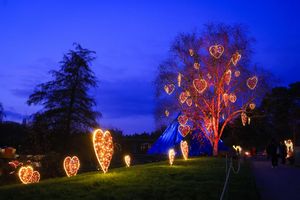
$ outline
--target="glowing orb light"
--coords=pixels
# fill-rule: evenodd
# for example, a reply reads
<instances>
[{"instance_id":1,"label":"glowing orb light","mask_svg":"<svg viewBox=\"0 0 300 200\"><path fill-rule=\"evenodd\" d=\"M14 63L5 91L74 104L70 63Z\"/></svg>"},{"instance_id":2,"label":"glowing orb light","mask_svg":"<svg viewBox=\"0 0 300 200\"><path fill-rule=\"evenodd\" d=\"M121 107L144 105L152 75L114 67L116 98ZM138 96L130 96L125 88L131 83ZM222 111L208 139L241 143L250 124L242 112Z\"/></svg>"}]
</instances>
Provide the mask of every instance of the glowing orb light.
<instances>
[{"instance_id":1,"label":"glowing orb light","mask_svg":"<svg viewBox=\"0 0 300 200\"><path fill-rule=\"evenodd\" d=\"M222 55L224 51L224 47L221 45L213 45L209 47L209 51L212 57L213 56L215 59L219 59Z\"/></svg>"},{"instance_id":2,"label":"glowing orb light","mask_svg":"<svg viewBox=\"0 0 300 200\"><path fill-rule=\"evenodd\" d=\"M254 76L247 79L247 84L248 88L252 90L255 89L255 88L257 84L258 80L257 76Z\"/></svg>"},{"instance_id":3,"label":"glowing orb light","mask_svg":"<svg viewBox=\"0 0 300 200\"><path fill-rule=\"evenodd\" d=\"M179 125L178 129L180 134L184 137L190 132L190 126L188 125Z\"/></svg>"},{"instance_id":4,"label":"glowing orb light","mask_svg":"<svg viewBox=\"0 0 300 200\"><path fill-rule=\"evenodd\" d=\"M80 167L80 162L78 157L77 156L73 156L73 157L68 156L64 159L63 163L64 169L66 173L67 177L76 176L77 173Z\"/></svg>"},{"instance_id":5,"label":"glowing orb light","mask_svg":"<svg viewBox=\"0 0 300 200\"><path fill-rule=\"evenodd\" d=\"M96 156L99 163L101 167L103 172L106 173L108 170L112 157L114 151L113 146L113 142L112 137L109 131L106 131L104 132L100 129L98 129L94 131L93 136L93 144Z\"/></svg>"},{"instance_id":6,"label":"glowing orb light","mask_svg":"<svg viewBox=\"0 0 300 200\"><path fill-rule=\"evenodd\" d=\"M175 88L174 84L168 84L164 86L164 89L167 94L171 95L175 89Z\"/></svg>"},{"instance_id":7,"label":"glowing orb light","mask_svg":"<svg viewBox=\"0 0 300 200\"><path fill-rule=\"evenodd\" d=\"M202 93L204 92L207 87L207 83L206 80L202 79L194 79L193 81L193 85L197 92L201 94Z\"/></svg>"},{"instance_id":8,"label":"glowing orb light","mask_svg":"<svg viewBox=\"0 0 300 200\"><path fill-rule=\"evenodd\" d=\"M250 109L253 110L254 110L256 106L255 103L250 103L249 106Z\"/></svg>"},{"instance_id":9,"label":"glowing orb light","mask_svg":"<svg viewBox=\"0 0 300 200\"><path fill-rule=\"evenodd\" d=\"M246 114L247 113L242 112L241 115L241 119L243 126L245 126L247 122L247 118L248 118Z\"/></svg>"},{"instance_id":10,"label":"glowing orb light","mask_svg":"<svg viewBox=\"0 0 300 200\"><path fill-rule=\"evenodd\" d=\"M231 60L231 61L234 66L236 66L238 62L241 58L241 54L240 54L237 52L233 54Z\"/></svg>"},{"instance_id":11,"label":"glowing orb light","mask_svg":"<svg viewBox=\"0 0 300 200\"><path fill-rule=\"evenodd\" d=\"M127 167L130 167L131 161L131 157L129 155L125 155L124 157L124 161Z\"/></svg>"},{"instance_id":12,"label":"glowing orb light","mask_svg":"<svg viewBox=\"0 0 300 200\"><path fill-rule=\"evenodd\" d=\"M168 153L169 158L169 162L171 166L173 165L175 157L175 150L174 149L170 149Z\"/></svg>"},{"instance_id":13,"label":"glowing orb light","mask_svg":"<svg viewBox=\"0 0 300 200\"><path fill-rule=\"evenodd\" d=\"M186 160L188 159L188 154L189 150L188 145L186 141L181 141L180 145L182 154L185 161Z\"/></svg>"},{"instance_id":14,"label":"glowing orb light","mask_svg":"<svg viewBox=\"0 0 300 200\"><path fill-rule=\"evenodd\" d=\"M231 103L235 103L237 99L236 95L232 93L230 93L229 98L229 99Z\"/></svg>"},{"instance_id":15,"label":"glowing orb light","mask_svg":"<svg viewBox=\"0 0 300 200\"><path fill-rule=\"evenodd\" d=\"M39 182L40 178L40 175L38 171L34 171L32 167L33 166L22 166L19 170L18 174L19 178L23 184L35 183Z\"/></svg>"},{"instance_id":16,"label":"glowing orb light","mask_svg":"<svg viewBox=\"0 0 300 200\"><path fill-rule=\"evenodd\" d=\"M223 94L223 100L226 107L228 104L229 99L229 95L226 93Z\"/></svg>"}]
</instances>

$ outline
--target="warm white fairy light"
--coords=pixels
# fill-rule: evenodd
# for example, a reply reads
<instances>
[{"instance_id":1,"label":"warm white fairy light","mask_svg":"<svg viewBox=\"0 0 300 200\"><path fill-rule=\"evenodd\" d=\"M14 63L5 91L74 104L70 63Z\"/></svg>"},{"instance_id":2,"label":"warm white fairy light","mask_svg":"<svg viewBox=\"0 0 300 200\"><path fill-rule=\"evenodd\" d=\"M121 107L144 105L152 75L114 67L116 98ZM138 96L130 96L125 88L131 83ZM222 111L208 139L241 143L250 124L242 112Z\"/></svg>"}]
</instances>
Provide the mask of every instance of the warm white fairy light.
<instances>
[{"instance_id":1,"label":"warm white fairy light","mask_svg":"<svg viewBox=\"0 0 300 200\"><path fill-rule=\"evenodd\" d=\"M131 157L129 155L125 155L124 157L124 161L127 167L130 167L131 161Z\"/></svg>"},{"instance_id":2,"label":"warm white fairy light","mask_svg":"<svg viewBox=\"0 0 300 200\"><path fill-rule=\"evenodd\" d=\"M40 174L39 172L34 170L32 166L23 166L19 169L18 174L19 178L23 184L35 183L39 182L40 178Z\"/></svg>"},{"instance_id":3,"label":"warm white fairy light","mask_svg":"<svg viewBox=\"0 0 300 200\"><path fill-rule=\"evenodd\" d=\"M222 55L224 51L224 47L221 45L213 45L209 47L209 51L212 56L216 59L219 59Z\"/></svg>"},{"instance_id":4,"label":"warm white fairy light","mask_svg":"<svg viewBox=\"0 0 300 200\"><path fill-rule=\"evenodd\" d=\"M168 117L170 113L169 112L166 108L165 112L165 116Z\"/></svg>"},{"instance_id":5,"label":"warm white fairy light","mask_svg":"<svg viewBox=\"0 0 300 200\"><path fill-rule=\"evenodd\" d=\"M104 132L100 129L98 129L94 131L93 136L93 144L95 153L98 161L104 173L106 173L108 170L112 157L114 151L113 148L113 142L112 137L109 131L106 131Z\"/></svg>"},{"instance_id":6,"label":"warm white fairy light","mask_svg":"<svg viewBox=\"0 0 300 200\"><path fill-rule=\"evenodd\" d=\"M175 150L173 149L169 149L168 156L169 154L169 163L172 167L175 157Z\"/></svg>"},{"instance_id":7,"label":"warm white fairy light","mask_svg":"<svg viewBox=\"0 0 300 200\"><path fill-rule=\"evenodd\" d=\"M186 141L181 141L180 144L181 150L184 160L187 160L188 159L188 155L189 151L188 144Z\"/></svg>"},{"instance_id":8,"label":"warm white fairy light","mask_svg":"<svg viewBox=\"0 0 300 200\"><path fill-rule=\"evenodd\" d=\"M78 171L80 167L80 161L78 157L77 156L73 156L73 157L68 156L64 159L63 164L63 166L67 176L69 177L74 176L76 176Z\"/></svg>"},{"instance_id":9,"label":"warm white fairy light","mask_svg":"<svg viewBox=\"0 0 300 200\"><path fill-rule=\"evenodd\" d=\"M292 157L294 152L293 143L291 139L287 139L289 140L285 140L284 142L286 146L287 150L287 158Z\"/></svg>"}]
</instances>

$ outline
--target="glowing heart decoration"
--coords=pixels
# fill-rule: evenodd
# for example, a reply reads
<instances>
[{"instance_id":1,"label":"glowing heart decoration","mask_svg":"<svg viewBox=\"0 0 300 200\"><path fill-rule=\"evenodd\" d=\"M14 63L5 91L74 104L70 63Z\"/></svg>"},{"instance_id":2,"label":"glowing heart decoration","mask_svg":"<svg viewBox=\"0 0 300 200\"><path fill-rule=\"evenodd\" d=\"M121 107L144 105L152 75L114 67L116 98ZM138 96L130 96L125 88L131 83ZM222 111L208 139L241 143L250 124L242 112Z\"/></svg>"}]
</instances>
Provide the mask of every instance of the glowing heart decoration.
<instances>
[{"instance_id":1,"label":"glowing heart decoration","mask_svg":"<svg viewBox=\"0 0 300 200\"><path fill-rule=\"evenodd\" d=\"M99 163L104 173L106 173L108 170L112 157L114 151L113 148L113 142L112 137L109 131L106 131L104 132L100 129L98 129L94 131L93 136L93 144L96 156Z\"/></svg>"},{"instance_id":2,"label":"glowing heart decoration","mask_svg":"<svg viewBox=\"0 0 300 200\"><path fill-rule=\"evenodd\" d=\"M34 171L32 167L30 166L22 166L19 170L18 174L19 178L23 184L36 183L38 183L40 179L40 175L38 171Z\"/></svg>"},{"instance_id":3,"label":"glowing heart decoration","mask_svg":"<svg viewBox=\"0 0 300 200\"><path fill-rule=\"evenodd\" d=\"M175 156L175 150L173 149L169 149L168 155L169 157L169 164L172 166L174 162Z\"/></svg>"},{"instance_id":4,"label":"glowing heart decoration","mask_svg":"<svg viewBox=\"0 0 300 200\"><path fill-rule=\"evenodd\" d=\"M184 125L187 123L188 119L189 118L185 115L180 115L178 118L178 120L179 124Z\"/></svg>"},{"instance_id":5,"label":"glowing heart decoration","mask_svg":"<svg viewBox=\"0 0 300 200\"><path fill-rule=\"evenodd\" d=\"M200 68L200 64L197 62L195 62L193 66L196 70L199 70Z\"/></svg>"},{"instance_id":6,"label":"glowing heart decoration","mask_svg":"<svg viewBox=\"0 0 300 200\"><path fill-rule=\"evenodd\" d=\"M229 85L229 84L231 80L231 72L232 74L231 70L227 70L224 75L224 80L227 85Z\"/></svg>"},{"instance_id":7,"label":"glowing heart decoration","mask_svg":"<svg viewBox=\"0 0 300 200\"><path fill-rule=\"evenodd\" d=\"M209 79L213 78L212 77L210 73L207 73L207 78Z\"/></svg>"},{"instance_id":8,"label":"glowing heart decoration","mask_svg":"<svg viewBox=\"0 0 300 200\"><path fill-rule=\"evenodd\" d=\"M193 85L197 92L201 94L206 90L207 86L207 82L203 79L194 79L193 81Z\"/></svg>"},{"instance_id":9,"label":"glowing heart decoration","mask_svg":"<svg viewBox=\"0 0 300 200\"><path fill-rule=\"evenodd\" d=\"M177 79L178 87L181 87L182 75L181 73L178 73Z\"/></svg>"},{"instance_id":10,"label":"glowing heart decoration","mask_svg":"<svg viewBox=\"0 0 300 200\"><path fill-rule=\"evenodd\" d=\"M192 100L193 99L189 98L186 100L186 104L190 107L192 104Z\"/></svg>"},{"instance_id":11,"label":"glowing heart decoration","mask_svg":"<svg viewBox=\"0 0 300 200\"><path fill-rule=\"evenodd\" d=\"M258 80L257 76L254 76L247 79L247 85L249 89L254 90L257 84Z\"/></svg>"},{"instance_id":12,"label":"glowing heart decoration","mask_svg":"<svg viewBox=\"0 0 300 200\"><path fill-rule=\"evenodd\" d=\"M241 54L240 54L237 52L233 54L231 60L231 61L234 66L236 66L238 62L241 58Z\"/></svg>"},{"instance_id":13,"label":"glowing heart decoration","mask_svg":"<svg viewBox=\"0 0 300 200\"><path fill-rule=\"evenodd\" d=\"M80 167L80 162L78 157L77 156L73 156L73 157L68 156L64 159L63 163L64 169L66 173L67 177L76 176L77 173Z\"/></svg>"},{"instance_id":14,"label":"glowing heart decoration","mask_svg":"<svg viewBox=\"0 0 300 200\"><path fill-rule=\"evenodd\" d=\"M193 49L189 49L189 53L191 57L194 56L194 52Z\"/></svg>"},{"instance_id":15,"label":"glowing heart decoration","mask_svg":"<svg viewBox=\"0 0 300 200\"><path fill-rule=\"evenodd\" d=\"M250 109L253 110L255 109L256 105L255 103L250 103L249 106Z\"/></svg>"},{"instance_id":16,"label":"glowing heart decoration","mask_svg":"<svg viewBox=\"0 0 300 200\"><path fill-rule=\"evenodd\" d=\"M181 141L180 145L182 154L185 161L186 160L188 159L188 155L189 151L188 145L186 141Z\"/></svg>"},{"instance_id":17,"label":"glowing heart decoration","mask_svg":"<svg viewBox=\"0 0 300 200\"><path fill-rule=\"evenodd\" d=\"M170 113L169 112L168 110L165 110L165 116L168 117Z\"/></svg>"},{"instance_id":18,"label":"glowing heart decoration","mask_svg":"<svg viewBox=\"0 0 300 200\"><path fill-rule=\"evenodd\" d=\"M247 113L242 112L241 115L241 119L243 126L245 126L247 122L247 118L248 118L246 114Z\"/></svg>"},{"instance_id":19,"label":"glowing heart decoration","mask_svg":"<svg viewBox=\"0 0 300 200\"><path fill-rule=\"evenodd\" d=\"M180 134L184 137L187 136L190 131L190 126L188 125L179 125L178 129Z\"/></svg>"},{"instance_id":20,"label":"glowing heart decoration","mask_svg":"<svg viewBox=\"0 0 300 200\"><path fill-rule=\"evenodd\" d=\"M164 88L165 92L169 95L171 95L175 89L175 88L174 84L168 84L164 86Z\"/></svg>"},{"instance_id":21,"label":"glowing heart decoration","mask_svg":"<svg viewBox=\"0 0 300 200\"><path fill-rule=\"evenodd\" d=\"M239 77L240 75L240 70L239 72L238 70L234 72L235 77Z\"/></svg>"},{"instance_id":22,"label":"glowing heart decoration","mask_svg":"<svg viewBox=\"0 0 300 200\"><path fill-rule=\"evenodd\" d=\"M213 56L215 59L219 59L222 55L224 51L224 47L221 45L213 45L209 47L209 51L212 57Z\"/></svg>"},{"instance_id":23,"label":"glowing heart decoration","mask_svg":"<svg viewBox=\"0 0 300 200\"><path fill-rule=\"evenodd\" d=\"M179 97L179 100L182 105L186 100L187 100L190 95L188 91L184 91L186 92L182 92Z\"/></svg>"},{"instance_id":24,"label":"glowing heart decoration","mask_svg":"<svg viewBox=\"0 0 300 200\"><path fill-rule=\"evenodd\" d=\"M125 155L124 157L124 161L127 167L130 167L131 161L131 157L129 155Z\"/></svg>"},{"instance_id":25,"label":"glowing heart decoration","mask_svg":"<svg viewBox=\"0 0 300 200\"><path fill-rule=\"evenodd\" d=\"M229 99L231 103L235 103L237 99L236 95L232 93L230 93L229 98Z\"/></svg>"},{"instance_id":26,"label":"glowing heart decoration","mask_svg":"<svg viewBox=\"0 0 300 200\"><path fill-rule=\"evenodd\" d=\"M226 93L223 94L223 100L226 107L228 105L229 95Z\"/></svg>"}]
</instances>

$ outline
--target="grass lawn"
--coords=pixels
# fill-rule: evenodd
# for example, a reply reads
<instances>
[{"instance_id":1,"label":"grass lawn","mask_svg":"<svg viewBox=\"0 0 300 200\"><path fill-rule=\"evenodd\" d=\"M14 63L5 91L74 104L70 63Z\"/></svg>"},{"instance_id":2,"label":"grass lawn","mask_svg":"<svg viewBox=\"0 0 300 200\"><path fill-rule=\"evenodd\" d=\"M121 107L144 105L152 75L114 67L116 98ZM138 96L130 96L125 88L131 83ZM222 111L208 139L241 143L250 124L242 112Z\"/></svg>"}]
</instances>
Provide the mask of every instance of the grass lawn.
<instances>
[{"instance_id":1,"label":"grass lawn","mask_svg":"<svg viewBox=\"0 0 300 200\"><path fill-rule=\"evenodd\" d=\"M0 199L6 200L11 199L85 199L147 199L197 199L210 200L219 199L225 178L225 160L218 158L210 158L205 157L201 158L194 158L187 161L181 160L175 160L175 166L169 166L167 161L135 166L128 168L118 168L110 170L106 175L100 172L83 173L71 178L59 178L44 180L37 184L27 185L11 185L0 187ZM241 172L237 175L232 173L228 190L224 199L236 200L259 199L257 193L254 179L252 175L250 166L247 162L242 164Z\"/></svg>"}]
</instances>

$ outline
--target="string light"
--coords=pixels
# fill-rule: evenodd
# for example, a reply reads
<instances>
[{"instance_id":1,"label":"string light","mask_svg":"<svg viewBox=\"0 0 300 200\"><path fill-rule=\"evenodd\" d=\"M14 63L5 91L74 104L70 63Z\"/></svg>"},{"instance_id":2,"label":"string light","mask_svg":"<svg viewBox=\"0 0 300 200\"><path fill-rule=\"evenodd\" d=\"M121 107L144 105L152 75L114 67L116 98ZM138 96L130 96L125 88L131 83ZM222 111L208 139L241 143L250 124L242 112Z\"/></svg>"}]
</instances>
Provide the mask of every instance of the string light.
<instances>
[{"instance_id":1,"label":"string light","mask_svg":"<svg viewBox=\"0 0 300 200\"><path fill-rule=\"evenodd\" d=\"M216 59L219 59L222 55L224 51L224 47L221 45L213 45L209 47L209 51L212 56Z\"/></svg>"},{"instance_id":2,"label":"string light","mask_svg":"<svg viewBox=\"0 0 300 200\"><path fill-rule=\"evenodd\" d=\"M188 91L184 91L183 93L182 91L179 97L179 100L182 105L186 100L187 100L190 95Z\"/></svg>"},{"instance_id":3,"label":"string light","mask_svg":"<svg viewBox=\"0 0 300 200\"><path fill-rule=\"evenodd\" d=\"M190 132L190 126L188 125L182 125L180 124L178 128L179 133L184 137Z\"/></svg>"},{"instance_id":4,"label":"string light","mask_svg":"<svg viewBox=\"0 0 300 200\"><path fill-rule=\"evenodd\" d=\"M188 159L188 151L189 153L188 143L185 141L181 141L180 145L182 154L185 161L186 160Z\"/></svg>"},{"instance_id":5,"label":"string light","mask_svg":"<svg viewBox=\"0 0 300 200\"><path fill-rule=\"evenodd\" d=\"M204 92L207 87L207 83L206 80L202 79L194 79L193 81L193 85L197 92L201 94Z\"/></svg>"},{"instance_id":6,"label":"string light","mask_svg":"<svg viewBox=\"0 0 300 200\"><path fill-rule=\"evenodd\" d=\"M172 166L174 162L175 157L175 153L174 149L170 149L168 153L169 157L169 164Z\"/></svg>"},{"instance_id":7,"label":"string light","mask_svg":"<svg viewBox=\"0 0 300 200\"><path fill-rule=\"evenodd\" d=\"M113 142L112 137L109 131L107 131L103 132L101 129L98 129L94 131L93 136L93 145L96 156L99 163L101 167L103 172L106 173L108 170L112 157L114 151L113 148Z\"/></svg>"},{"instance_id":8,"label":"string light","mask_svg":"<svg viewBox=\"0 0 300 200\"><path fill-rule=\"evenodd\" d=\"M19 169L18 174L19 178L23 184L35 183L39 182L40 178L40 175L38 171L34 171L33 167L31 166L23 166Z\"/></svg>"},{"instance_id":9,"label":"string light","mask_svg":"<svg viewBox=\"0 0 300 200\"><path fill-rule=\"evenodd\" d=\"M63 166L67 176L69 177L73 176L77 176L76 175L80 167L80 162L78 157L77 156L73 156L73 157L68 156L64 159L63 164Z\"/></svg>"},{"instance_id":10,"label":"string light","mask_svg":"<svg viewBox=\"0 0 300 200\"><path fill-rule=\"evenodd\" d=\"M169 95L171 95L175 89L175 88L174 84L168 84L164 86L164 88L165 92Z\"/></svg>"},{"instance_id":11,"label":"string light","mask_svg":"<svg viewBox=\"0 0 300 200\"><path fill-rule=\"evenodd\" d=\"M234 66L236 66L238 62L241 58L241 54L240 54L237 52L233 54L231 60L231 61Z\"/></svg>"},{"instance_id":12,"label":"string light","mask_svg":"<svg viewBox=\"0 0 300 200\"><path fill-rule=\"evenodd\" d=\"M130 167L131 161L131 157L129 155L125 155L124 157L124 161L127 167Z\"/></svg>"},{"instance_id":13,"label":"string light","mask_svg":"<svg viewBox=\"0 0 300 200\"><path fill-rule=\"evenodd\" d=\"M254 76L247 79L247 84L248 88L252 90L255 89L255 88L257 84L258 80L257 76Z\"/></svg>"}]
</instances>

